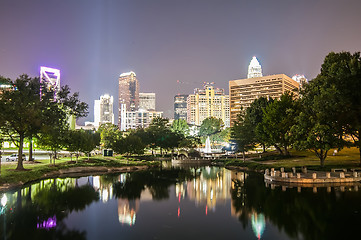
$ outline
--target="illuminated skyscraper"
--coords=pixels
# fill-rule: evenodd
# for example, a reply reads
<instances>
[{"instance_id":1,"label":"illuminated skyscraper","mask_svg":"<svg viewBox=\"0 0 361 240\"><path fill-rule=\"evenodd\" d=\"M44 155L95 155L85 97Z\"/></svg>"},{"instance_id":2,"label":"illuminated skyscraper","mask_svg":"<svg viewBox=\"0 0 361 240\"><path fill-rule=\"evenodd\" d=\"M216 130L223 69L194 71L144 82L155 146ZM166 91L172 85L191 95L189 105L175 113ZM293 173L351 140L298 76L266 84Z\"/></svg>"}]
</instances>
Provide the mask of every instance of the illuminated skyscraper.
<instances>
[{"instance_id":1,"label":"illuminated skyscraper","mask_svg":"<svg viewBox=\"0 0 361 240\"><path fill-rule=\"evenodd\" d=\"M132 112L138 110L139 104L139 88L138 81L136 77L136 75L133 71L125 73L122 73L119 78L119 110L118 108L119 116L118 125L120 129L122 129L121 125L124 120L124 118L122 122L122 116L123 118L127 117L124 115L127 111L131 111Z\"/></svg>"},{"instance_id":2,"label":"illuminated skyscraper","mask_svg":"<svg viewBox=\"0 0 361 240\"><path fill-rule=\"evenodd\" d=\"M211 85L213 84L206 83L203 89L198 89L197 87L194 91L194 94L189 95L187 99L187 121L188 123L200 126L202 124L203 120L209 117L215 117L221 119L225 125L225 127L229 127L229 96L224 94L224 89L215 88Z\"/></svg>"},{"instance_id":3,"label":"illuminated skyscraper","mask_svg":"<svg viewBox=\"0 0 361 240\"><path fill-rule=\"evenodd\" d=\"M248 74L247 78L251 78L262 77L262 69L260 64L255 56L254 56L251 61L248 68Z\"/></svg>"},{"instance_id":4,"label":"illuminated skyscraper","mask_svg":"<svg viewBox=\"0 0 361 240\"><path fill-rule=\"evenodd\" d=\"M283 94L287 92L293 92L298 93L299 83L284 74L271 75L267 76L263 76L261 66L258 61L256 57L253 57L250 63L248 70L248 78L246 79L233 80L229 81L229 91L230 113L230 122L233 126L233 122L237 119L237 115L250 106L251 103L258 98L262 97L275 99L280 97Z\"/></svg>"},{"instance_id":5,"label":"illuminated skyscraper","mask_svg":"<svg viewBox=\"0 0 361 240\"><path fill-rule=\"evenodd\" d=\"M303 88L306 83L308 83L308 79L305 79L307 78L303 75L295 74L297 75L295 75L291 78L300 84L300 88Z\"/></svg>"},{"instance_id":6,"label":"illuminated skyscraper","mask_svg":"<svg viewBox=\"0 0 361 240\"><path fill-rule=\"evenodd\" d=\"M108 95L110 94L105 94L100 97L100 100L95 100L94 105L94 123L95 127L99 127L101 124L106 123L110 123L114 124L113 104L113 96Z\"/></svg>"},{"instance_id":7,"label":"illuminated skyscraper","mask_svg":"<svg viewBox=\"0 0 361 240\"><path fill-rule=\"evenodd\" d=\"M42 66L40 68L40 81L48 86L49 89L53 89L55 92L56 94L60 89L60 70Z\"/></svg>"},{"instance_id":8,"label":"illuminated skyscraper","mask_svg":"<svg viewBox=\"0 0 361 240\"><path fill-rule=\"evenodd\" d=\"M156 98L155 93L139 93L139 109L152 110L154 111L155 110L155 106Z\"/></svg>"},{"instance_id":9,"label":"illuminated skyscraper","mask_svg":"<svg viewBox=\"0 0 361 240\"><path fill-rule=\"evenodd\" d=\"M181 119L187 120L187 99L188 95L183 95L177 94L179 95L174 96L174 120Z\"/></svg>"}]
</instances>

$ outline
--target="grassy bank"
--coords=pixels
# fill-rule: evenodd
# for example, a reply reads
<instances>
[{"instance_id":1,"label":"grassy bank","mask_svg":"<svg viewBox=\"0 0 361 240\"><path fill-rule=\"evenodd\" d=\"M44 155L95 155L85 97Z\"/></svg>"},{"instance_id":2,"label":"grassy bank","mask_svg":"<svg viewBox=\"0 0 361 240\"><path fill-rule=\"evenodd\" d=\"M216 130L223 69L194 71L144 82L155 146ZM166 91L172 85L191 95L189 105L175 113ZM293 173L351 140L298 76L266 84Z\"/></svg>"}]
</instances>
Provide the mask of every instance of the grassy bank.
<instances>
[{"instance_id":1,"label":"grassy bank","mask_svg":"<svg viewBox=\"0 0 361 240\"><path fill-rule=\"evenodd\" d=\"M252 155L244 161L240 158L236 159L230 159L224 160L224 166L235 166L246 167L252 170L263 170L269 168L279 168L283 167L287 170L291 170L292 167L299 167L305 166L309 169L312 170L329 171L333 168L345 168L349 169L354 168L360 168L359 150L356 148L345 148L333 155L333 150L329 150L329 155L325 161L325 167L323 168L320 167L320 162L313 152L307 151L291 151L291 156L286 158L275 153L260 154L256 155Z\"/></svg>"},{"instance_id":2,"label":"grassy bank","mask_svg":"<svg viewBox=\"0 0 361 240\"><path fill-rule=\"evenodd\" d=\"M0 185L5 184L13 184L24 183L32 181L43 178L44 174L62 169L74 167L94 167L98 166L107 167L118 167L129 166L146 165L153 166L159 164L154 161L148 161L129 158L125 158L117 156L115 157L110 157L94 156L89 159L85 158L80 158L76 164L74 157L72 162L69 158L64 158L57 160L55 165L49 164L49 160L38 160L34 162L24 161L24 167L27 171L15 171L17 164L16 162L6 163L1 163L1 168Z\"/></svg>"}]
</instances>

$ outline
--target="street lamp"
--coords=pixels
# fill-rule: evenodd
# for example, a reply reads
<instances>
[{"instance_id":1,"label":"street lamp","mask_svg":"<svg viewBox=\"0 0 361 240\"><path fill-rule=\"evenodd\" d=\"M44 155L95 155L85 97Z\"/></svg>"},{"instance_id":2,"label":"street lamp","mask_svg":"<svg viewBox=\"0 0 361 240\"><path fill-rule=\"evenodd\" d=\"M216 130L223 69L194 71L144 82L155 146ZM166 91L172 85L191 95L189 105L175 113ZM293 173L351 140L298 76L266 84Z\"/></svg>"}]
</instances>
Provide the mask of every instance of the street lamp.
<instances>
[{"instance_id":1,"label":"street lamp","mask_svg":"<svg viewBox=\"0 0 361 240\"><path fill-rule=\"evenodd\" d=\"M3 197L1 199L1 204L4 208L5 207L7 203L7 199L6 194L3 194Z\"/></svg>"}]
</instances>

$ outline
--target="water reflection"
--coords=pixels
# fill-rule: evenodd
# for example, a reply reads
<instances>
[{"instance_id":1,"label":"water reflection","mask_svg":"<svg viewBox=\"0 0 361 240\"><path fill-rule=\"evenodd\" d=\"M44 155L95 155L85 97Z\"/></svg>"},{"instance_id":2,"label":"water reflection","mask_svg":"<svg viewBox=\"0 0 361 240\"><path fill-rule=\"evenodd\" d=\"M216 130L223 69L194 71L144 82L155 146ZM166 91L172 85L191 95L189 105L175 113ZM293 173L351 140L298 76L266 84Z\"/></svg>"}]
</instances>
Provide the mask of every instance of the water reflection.
<instances>
[{"instance_id":1,"label":"water reflection","mask_svg":"<svg viewBox=\"0 0 361 240\"><path fill-rule=\"evenodd\" d=\"M4 217L0 217L1 231L1 239L109 239L121 236L126 239L152 238L165 239L203 238L214 239L222 237L222 233L233 238L251 239L328 239L357 237L353 227L361 224L361 192L354 191L359 184L352 186L340 186L335 188L321 187L315 192L313 188L295 188L265 184L261 174L231 171L224 168L208 167L187 168L153 169L148 171L88 177L44 180L5 194L7 201L0 209Z\"/></svg>"},{"instance_id":2,"label":"water reflection","mask_svg":"<svg viewBox=\"0 0 361 240\"><path fill-rule=\"evenodd\" d=\"M288 237L295 239L340 239L359 238L357 233L353 227L361 225L361 195L356 186L360 184L355 182L354 186L318 187L314 186L304 188L287 186L278 186L274 184L265 184L268 186L262 186L263 177L255 174L251 174L243 181L235 180L232 189L232 202L234 209L243 225L247 226L251 218L252 226L256 234L260 233L258 237L262 237L263 220L259 221L261 213L268 224L278 226L279 230L287 233ZM258 221L255 221L257 215ZM259 226L259 232L257 226Z\"/></svg>"}]
</instances>

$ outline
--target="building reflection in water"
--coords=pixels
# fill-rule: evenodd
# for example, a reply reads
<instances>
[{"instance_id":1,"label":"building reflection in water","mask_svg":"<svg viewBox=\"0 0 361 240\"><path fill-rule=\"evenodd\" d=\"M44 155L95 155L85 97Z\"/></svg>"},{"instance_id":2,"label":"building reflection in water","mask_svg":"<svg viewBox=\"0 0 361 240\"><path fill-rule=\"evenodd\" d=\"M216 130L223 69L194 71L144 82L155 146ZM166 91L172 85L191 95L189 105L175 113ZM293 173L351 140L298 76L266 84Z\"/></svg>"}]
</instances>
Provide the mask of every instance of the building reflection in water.
<instances>
[{"instance_id":1,"label":"building reflection in water","mask_svg":"<svg viewBox=\"0 0 361 240\"><path fill-rule=\"evenodd\" d=\"M217 205L225 205L227 201L231 199L232 203L230 209L231 215L235 217L239 217L240 211L236 212L231 195L231 190L235 188L234 182L244 183L247 178L247 174L242 172L236 172L228 170L224 168L210 167L205 167L201 168L192 168L191 172L194 178L175 184L175 195L178 201L177 214L179 218L181 214L181 200L187 198L195 202L196 206L204 208L205 216L211 211L216 211ZM116 176L91 176L78 178L50 179L41 181L8 195L9 199L9 205L15 206L19 204L19 200L24 205L28 200L32 201L32 196L36 196L40 191L55 188L60 192L66 191L73 188L88 185L92 186L99 195L99 201L106 203L114 198L114 182L125 183L130 175L130 173L124 173ZM139 211L141 201L151 201L153 196L149 188L145 187L138 198L131 199L125 198L116 198L119 223L134 226L136 222L136 216ZM264 215L253 212L252 218L252 225L256 235L260 238L264 230L265 222ZM37 222L37 227L49 229L56 226L56 216L43 216L43 218L39 218Z\"/></svg>"},{"instance_id":2,"label":"building reflection in water","mask_svg":"<svg viewBox=\"0 0 361 240\"><path fill-rule=\"evenodd\" d=\"M127 224L131 226L135 224L136 216L137 211L138 213L139 207L139 199L127 200L129 199L120 199L122 198L118 199L118 216L119 222L123 224Z\"/></svg>"},{"instance_id":3,"label":"building reflection in water","mask_svg":"<svg viewBox=\"0 0 361 240\"><path fill-rule=\"evenodd\" d=\"M232 182L231 190L237 192L235 200L232 197L231 211L231 215L238 218L244 213L248 219L251 219L252 229L255 235L260 240L265 230L266 224L266 220L264 214L259 213L255 210L248 211L245 205L246 203L246 194L244 191L245 183L247 180L248 174L244 172L232 172L231 176ZM235 201L240 201L241 209L236 209L236 205Z\"/></svg>"},{"instance_id":4,"label":"building reflection in water","mask_svg":"<svg viewBox=\"0 0 361 240\"><path fill-rule=\"evenodd\" d=\"M254 213L253 212L251 219L252 224L252 228L254 233L257 237L258 239L262 239L261 238L265 229L266 224L265 220L265 216L261 213L262 214Z\"/></svg>"}]
</instances>

